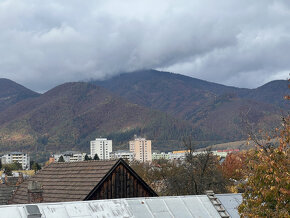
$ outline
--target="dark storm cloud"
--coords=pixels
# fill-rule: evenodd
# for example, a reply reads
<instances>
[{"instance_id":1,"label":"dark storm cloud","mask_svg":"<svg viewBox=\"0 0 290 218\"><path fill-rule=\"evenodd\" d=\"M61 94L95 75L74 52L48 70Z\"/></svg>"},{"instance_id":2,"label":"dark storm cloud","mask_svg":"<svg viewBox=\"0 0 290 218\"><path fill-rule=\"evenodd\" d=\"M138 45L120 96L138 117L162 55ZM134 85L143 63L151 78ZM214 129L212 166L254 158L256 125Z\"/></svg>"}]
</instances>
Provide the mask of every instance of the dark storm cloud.
<instances>
[{"instance_id":1,"label":"dark storm cloud","mask_svg":"<svg viewBox=\"0 0 290 218\"><path fill-rule=\"evenodd\" d=\"M21 83L35 90L44 91L62 82L104 78L121 72L149 68L167 70L221 83L243 87L255 87L273 79L287 78L290 70L289 58L290 54L290 3L286 0L241 0L237 1L227 0L201 0L133 1L110 1L53 0L40 2L36 0L0 0L0 77L6 77Z\"/></svg>"}]
</instances>

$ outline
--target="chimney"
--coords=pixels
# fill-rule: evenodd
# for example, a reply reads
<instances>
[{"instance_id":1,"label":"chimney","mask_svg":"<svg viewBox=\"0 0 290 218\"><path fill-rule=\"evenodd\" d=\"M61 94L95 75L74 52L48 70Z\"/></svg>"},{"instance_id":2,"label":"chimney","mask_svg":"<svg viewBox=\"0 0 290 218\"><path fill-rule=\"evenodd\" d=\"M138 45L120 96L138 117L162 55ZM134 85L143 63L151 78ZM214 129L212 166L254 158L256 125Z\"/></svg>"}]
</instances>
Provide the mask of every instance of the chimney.
<instances>
[{"instance_id":1,"label":"chimney","mask_svg":"<svg viewBox=\"0 0 290 218\"><path fill-rule=\"evenodd\" d=\"M4 183L8 185L8 183L9 183L7 174L5 174Z\"/></svg>"},{"instance_id":2,"label":"chimney","mask_svg":"<svg viewBox=\"0 0 290 218\"><path fill-rule=\"evenodd\" d=\"M18 180L16 184L16 186L19 186L24 180L23 173L19 172L19 175Z\"/></svg>"},{"instance_id":3,"label":"chimney","mask_svg":"<svg viewBox=\"0 0 290 218\"><path fill-rule=\"evenodd\" d=\"M41 183L40 183L37 181L29 181L28 186L28 202L31 203L39 203L43 202L43 191Z\"/></svg>"}]
</instances>

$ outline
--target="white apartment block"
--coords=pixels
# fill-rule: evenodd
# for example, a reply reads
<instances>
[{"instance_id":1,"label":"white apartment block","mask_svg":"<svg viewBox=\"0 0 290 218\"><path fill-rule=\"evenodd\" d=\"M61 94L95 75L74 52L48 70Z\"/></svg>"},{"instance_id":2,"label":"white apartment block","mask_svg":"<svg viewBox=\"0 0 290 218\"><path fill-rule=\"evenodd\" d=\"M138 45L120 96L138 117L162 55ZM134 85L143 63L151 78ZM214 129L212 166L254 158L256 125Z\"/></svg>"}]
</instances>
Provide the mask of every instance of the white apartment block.
<instances>
[{"instance_id":1,"label":"white apartment block","mask_svg":"<svg viewBox=\"0 0 290 218\"><path fill-rule=\"evenodd\" d=\"M144 162L148 161L152 161L151 143L151 140L147 140L144 138L139 138L135 136L134 139L135 140L129 141L129 145L130 151L134 153L134 159L138 161Z\"/></svg>"},{"instance_id":2,"label":"white apartment block","mask_svg":"<svg viewBox=\"0 0 290 218\"><path fill-rule=\"evenodd\" d=\"M102 160L110 159L110 154L112 151L112 140L107 140L107 138L96 138L95 140L91 141L90 142L90 153L92 158L94 158L95 154L98 154L99 159Z\"/></svg>"},{"instance_id":3,"label":"white apartment block","mask_svg":"<svg viewBox=\"0 0 290 218\"><path fill-rule=\"evenodd\" d=\"M65 162L72 162L83 161L85 158L86 153L81 153L72 151L68 151L60 154L54 154L53 156L55 160L55 162L59 162L58 161L61 156L63 156Z\"/></svg>"},{"instance_id":4,"label":"white apartment block","mask_svg":"<svg viewBox=\"0 0 290 218\"><path fill-rule=\"evenodd\" d=\"M166 152L158 153L153 153L152 156L152 160L164 159L171 160L184 160L189 151L185 150L181 151L176 151L165 153ZM226 157L228 153L224 151L211 151L212 154L221 158L225 158ZM196 151L198 152L193 152L192 155L194 156L202 154L206 154L206 151Z\"/></svg>"},{"instance_id":5,"label":"white apartment block","mask_svg":"<svg viewBox=\"0 0 290 218\"><path fill-rule=\"evenodd\" d=\"M163 152L159 153L153 152L152 156L152 160L157 160L162 159L169 160L170 158L170 153L167 153Z\"/></svg>"},{"instance_id":6,"label":"white apartment block","mask_svg":"<svg viewBox=\"0 0 290 218\"><path fill-rule=\"evenodd\" d=\"M132 160L133 162L134 156L133 152L122 150L118 150L120 151L111 152L110 155L110 159L120 159L118 158L126 159L131 162Z\"/></svg>"},{"instance_id":7,"label":"white apartment block","mask_svg":"<svg viewBox=\"0 0 290 218\"><path fill-rule=\"evenodd\" d=\"M1 157L2 164L10 164L16 162L20 163L22 165L22 169L30 169L30 159L29 155L21 152L12 152L7 154L6 154Z\"/></svg>"}]
</instances>

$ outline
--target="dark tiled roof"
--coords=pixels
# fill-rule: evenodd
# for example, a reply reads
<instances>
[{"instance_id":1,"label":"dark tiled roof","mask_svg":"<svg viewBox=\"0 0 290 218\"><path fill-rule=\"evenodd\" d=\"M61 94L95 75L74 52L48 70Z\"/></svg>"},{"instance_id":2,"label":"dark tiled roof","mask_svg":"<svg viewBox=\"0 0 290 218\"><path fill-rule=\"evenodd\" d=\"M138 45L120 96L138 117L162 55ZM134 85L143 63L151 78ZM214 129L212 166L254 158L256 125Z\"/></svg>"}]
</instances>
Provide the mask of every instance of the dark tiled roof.
<instances>
[{"instance_id":1,"label":"dark tiled roof","mask_svg":"<svg viewBox=\"0 0 290 218\"><path fill-rule=\"evenodd\" d=\"M43 190L43 202L50 202L73 201L83 201L90 192L102 179L113 167L118 161L114 160L115 161L90 161L63 163L53 163L47 166L40 171L34 176L28 180L21 184L15 193L10 203L13 204L22 204L29 203L28 200L27 193L28 181L37 181L42 184Z\"/></svg>"},{"instance_id":2,"label":"dark tiled roof","mask_svg":"<svg viewBox=\"0 0 290 218\"><path fill-rule=\"evenodd\" d=\"M8 204L8 201L11 197L12 196L13 192L16 188L16 186L9 186L5 184L0 184L0 205L4 205Z\"/></svg>"},{"instance_id":3,"label":"dark tiled roof","mask_svg":"<svg viewBox=\"0 0 290 218\"><path fill-rule=\"evenodd\" d=\"M19 177L11 176L6 176L5 179L3 178L0 184L0 205L4 205L8 204L9 199L12 197L13 193L16 189L20 182ZM21 181L23 181L22 179ZM23 177L22 178L23 180Z\"/></svg>"}]
</instances>

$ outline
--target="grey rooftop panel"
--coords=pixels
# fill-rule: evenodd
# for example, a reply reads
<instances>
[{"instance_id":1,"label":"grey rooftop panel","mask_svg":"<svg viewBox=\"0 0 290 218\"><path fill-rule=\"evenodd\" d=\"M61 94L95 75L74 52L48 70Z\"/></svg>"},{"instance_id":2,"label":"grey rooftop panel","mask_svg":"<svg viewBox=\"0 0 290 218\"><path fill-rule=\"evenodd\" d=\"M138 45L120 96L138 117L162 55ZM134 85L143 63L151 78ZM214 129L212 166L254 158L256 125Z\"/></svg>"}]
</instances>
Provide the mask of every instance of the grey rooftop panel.
<instances>
[{"instance_id":1,"label":"grey rooftop panel","mask_svg":"<svg viewBox=\"0 0 290 218\"><path fill-rule=\"evenodd\" d=\"M217 211L213 206L212 204L208 204L208 197L205 195L200 195L195 197L197 198L192 201L191 197L186 197L182 199L184 203L185 203L187 207L193 215L193 217L220 217L220 216Z\"/></svg>"},{"instance_id":2,"label":"grey rooftop panel","mask_svg":"<svg viewBox=\"0 0 290 218\"><path fill-rule=\"evenodd\" d=\"M238 207L242 202L242 194L238 194L240 193L236 194L216 194L216 196L220 201L224 207L230 215L233 218L239 218L240 216L238 212Z\"/></svg>"},{"instance_id":3,"label":"grey rooftop panel","mask_svg":"<svg viewBox=\"0 0 290 218\"><path fill-rule=\"evenodd\" d=\"M82 217L86 218L109 217L119 218L123 217L132 218L136 217L139 218L156 217L160 218L164 217L178 217L176 218L196 217L207 218L220 217L216 210L206 195L198 195L196 196L187 196L167 197L133 198L121 199L99 200L90 201L68 202L46 203L34 204L38 207L41 214L41 218L54 218L58 217L67 218L78 218ZM30 205L9 205L5 206L0 206L0 215L5 214L5 217L24 218L25 208Z\"/></svg>"}]
</instances>

